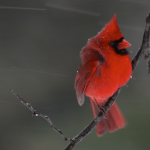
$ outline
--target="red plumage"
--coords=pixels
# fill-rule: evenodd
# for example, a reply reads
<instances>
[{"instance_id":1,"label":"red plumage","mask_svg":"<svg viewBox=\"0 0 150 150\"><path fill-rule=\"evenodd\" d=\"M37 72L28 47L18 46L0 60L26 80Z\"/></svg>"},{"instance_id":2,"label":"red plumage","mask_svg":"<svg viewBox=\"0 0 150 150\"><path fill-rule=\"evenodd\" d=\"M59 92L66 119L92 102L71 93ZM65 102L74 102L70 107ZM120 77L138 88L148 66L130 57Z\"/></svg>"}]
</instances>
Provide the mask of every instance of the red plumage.
<instances>
[{"instance_id":1,"label":"red plumage","mask_svg":"<svg viewBox=\"0 0 150 150\"><path fill-rule=\"evenodd\" d=\"M126 49L130 45L124 38L121 32L117 23L116 14L111 20L96 36L89 39L87 45L81 49L80 55L82 60L75 81L75 85L76 93L79 105L82 105L84 102L84 94L90 98L91 103L94 115L95 118L99 111L95 102L95 99L99 106L104 106L108 99L116 92L118 88L127 83L131 75L132 71L131 60ZM109 110L106 115L106 119L104 118L100 121L96 128L97 135L99 136L103 135L108 128L108 131L112 132L124 126L125 125L125 121L116 103L114 103Z\"/></svg>"}]
</instances>

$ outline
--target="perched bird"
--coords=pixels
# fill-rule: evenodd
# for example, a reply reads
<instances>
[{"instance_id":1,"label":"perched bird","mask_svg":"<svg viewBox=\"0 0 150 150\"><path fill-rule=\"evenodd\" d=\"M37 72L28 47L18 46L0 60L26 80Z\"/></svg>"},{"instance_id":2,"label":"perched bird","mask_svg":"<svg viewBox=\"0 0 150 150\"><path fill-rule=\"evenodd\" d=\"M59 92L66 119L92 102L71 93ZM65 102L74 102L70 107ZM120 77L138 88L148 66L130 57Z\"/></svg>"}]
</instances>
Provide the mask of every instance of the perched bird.
<instances>
[{"instance_id":1,"label":"perched bird","mask_svg":"<svg viewBox=\"0 0 150 150\"><path fill-rule=\"evenodd\" d=\"M80 53L81 60L81 64L77 73L75 81L75 86L77 98L79 105L83 105L84 101L84 94L90 98L90 100L94 116L94 117L98 114L99 110L97 106L103 108L106 103L111 96L116 92L118 88L127 83L132 73L132 68L131 61L130 57L126 48L130 46L130 43L125 40L118 26L116 18L116 13L111 20L96 36L89 39L86 46L83 47ZM111 107L104 118L100 121L96 128L96 132L98 136L102 135L107 131L112 132L120 128L124 127L126 123L124 118L117 105L116 101Z\"/></svg>"}]
</instances>

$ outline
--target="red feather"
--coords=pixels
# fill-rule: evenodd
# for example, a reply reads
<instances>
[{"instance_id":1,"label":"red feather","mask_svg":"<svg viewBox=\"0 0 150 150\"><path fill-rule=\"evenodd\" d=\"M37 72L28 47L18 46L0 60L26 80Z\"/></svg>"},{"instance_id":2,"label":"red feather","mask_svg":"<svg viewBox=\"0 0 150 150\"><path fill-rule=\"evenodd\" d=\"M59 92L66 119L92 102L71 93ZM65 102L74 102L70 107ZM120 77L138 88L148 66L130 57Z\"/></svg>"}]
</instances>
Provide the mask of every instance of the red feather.
<instances>
[{"instance_id":1,"label":"red feather","mask_svg":"<svg viewBox=\"0 0 150 150\"><path fill-rule=\"evenodd\" d=\"M95 99L99 106L104 106L108 99L116 92L118 88L127 83L131 75L132 71L131 60L126 49L130 44L124 38L121 32L117 23L116 14L111 20L96 36L89 39L87 45L82 49L80 54L82 61L77 74L75 82L75 87L78 101L81 106L84 102L84 94L90 98L94 116L99 112L95 103ZM111 132L116 130L124 126L125 122L123 118L119 109L115 102L106 115L106 119L102 119L97 126L96 131L99 136L105 133L106 129Z\"/></svg>"},{"instance_id":2,"label":"red feather","mask_svg":"<svg viewBox=\"0 0 150 150\"><path fill-rule=\"evenodd\" d=\"M109 132L112 132L116 130L125 126L126 122L118 107L116 103L114 103L109 110L106 115L104 119L103 117L102 119L98 125L97 124L96 131L97 135L99 136L103 135L106 132L107 128ZM91 98L90 99L91 104L93 111L94 117L96 117L96 116L99 112L99 111L96 104L95 104Z\"/></svg>"}]
</instances>

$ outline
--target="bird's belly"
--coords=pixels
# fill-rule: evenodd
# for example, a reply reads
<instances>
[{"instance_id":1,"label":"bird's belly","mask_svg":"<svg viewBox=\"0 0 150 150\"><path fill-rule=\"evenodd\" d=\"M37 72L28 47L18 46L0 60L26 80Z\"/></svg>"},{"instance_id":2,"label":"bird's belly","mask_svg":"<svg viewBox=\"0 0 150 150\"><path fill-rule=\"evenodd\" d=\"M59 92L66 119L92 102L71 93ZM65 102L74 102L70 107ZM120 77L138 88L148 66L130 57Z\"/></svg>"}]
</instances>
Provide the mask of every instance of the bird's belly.
<instances>
[{"instance_id":1,"label":"bird's belly","mask_svg":"<svg viewBox=\"0 0 150 150\"><path fill-rule=\"evenodd\" d=\"M104 77L93 76L93 79L92 77L88 84L85 91L85 95L89 96L89 97L97 99L100 102L98 103L102 102L112 96L117 90L119 86L119 80L117 79L106 76Z\"/></svg>"},{"instance_id":2,"label":"bird's belly","mask_svg":"<svg viewBox=\"0 0 150 150\"><path fill-rule=\"evenodd\" d=\"M101 65L101 71L100 69L101 74L99 75L96 74L96 73L92 76L87 85L85 91L85 95L89 96L88 97L94 98L99 101L98 102L98 103L102 103L103 102L110 97L116 92L118 88L127 83L130 77L132 72L132 68L130 59L128 59L129 61L125 63L115 63L114 65L112 62L110 66ZM125 59L129 58L127 57L123 58ZM121 62L122 60L125 62L122 58Z\"/></svg>"}]
</instances>

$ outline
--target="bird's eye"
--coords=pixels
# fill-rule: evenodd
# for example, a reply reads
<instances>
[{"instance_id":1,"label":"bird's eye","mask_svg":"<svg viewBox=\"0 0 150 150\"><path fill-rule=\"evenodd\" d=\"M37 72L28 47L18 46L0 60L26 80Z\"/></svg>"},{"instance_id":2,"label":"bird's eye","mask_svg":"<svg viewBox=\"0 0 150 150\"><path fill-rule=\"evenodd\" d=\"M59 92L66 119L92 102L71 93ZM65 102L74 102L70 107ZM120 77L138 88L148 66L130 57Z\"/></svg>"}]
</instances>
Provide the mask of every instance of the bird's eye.
<instances>
[{"instance_id":1,"label":"bird's eye","mask_svg":"<svg viewBox=\"0 0 150 150\"><path fill-rule=\"evenodd\" d=\"M113 48L115 46L115 42L113 41L109 43Z\"/></svg>"},{"instance_id":2,"label":"bird's eye","mask_svg":"<svg viewBox=\"0 0 150 150\"><path fill-rule=\"evenodd\" d=\"M123 55L128 54L127 50L125 49L118 49L119 42L120 43L123 41L124 37L120 38L119 40L111 41L109 44L113 47L117 54Z\"/></svg>"}]
</instances>

